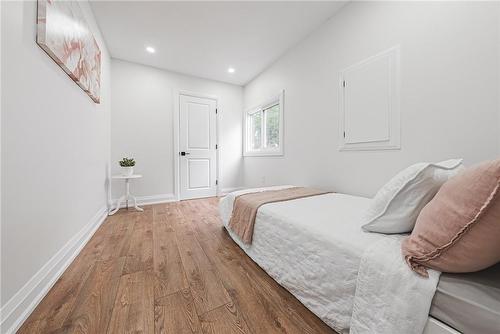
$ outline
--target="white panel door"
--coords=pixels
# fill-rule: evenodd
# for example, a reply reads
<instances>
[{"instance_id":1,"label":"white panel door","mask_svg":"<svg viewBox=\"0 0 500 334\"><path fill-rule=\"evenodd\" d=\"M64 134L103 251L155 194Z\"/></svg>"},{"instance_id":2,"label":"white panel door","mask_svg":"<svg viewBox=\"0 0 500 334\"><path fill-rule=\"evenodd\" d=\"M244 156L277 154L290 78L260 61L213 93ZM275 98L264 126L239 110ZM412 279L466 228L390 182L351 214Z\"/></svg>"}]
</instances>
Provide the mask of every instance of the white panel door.
<instances>
[{"instance_id":1,"label":"white panel door","mask_svg":"<svg viewBox=\"0 0 500 334\"><path fill-rule=\"evenodd\" d=\"M195 97L186 95L180 95L179 135L180 199L189 199L216 196L217 159L216 148L216 101L212 99Z\"/></svg>"}]
</instances>

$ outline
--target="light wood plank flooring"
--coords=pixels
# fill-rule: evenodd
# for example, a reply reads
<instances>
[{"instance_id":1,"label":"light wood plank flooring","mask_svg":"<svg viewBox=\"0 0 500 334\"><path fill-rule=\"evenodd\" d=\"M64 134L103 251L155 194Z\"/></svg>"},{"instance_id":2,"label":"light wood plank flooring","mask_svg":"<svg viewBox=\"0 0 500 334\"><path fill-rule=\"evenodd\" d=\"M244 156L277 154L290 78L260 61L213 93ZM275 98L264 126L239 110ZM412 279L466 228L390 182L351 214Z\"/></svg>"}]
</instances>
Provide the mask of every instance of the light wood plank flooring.
<instances>
[{"instance_id":1,"label":"light wood plank flooring","mask_svg":"<svg viewBox=\"0 0 500 334\"><path fill-rule=\"evenodd\" d=\"M217 210L218 198L211 198L148 206L140 213L122 210L105 221L79 255L23 325L17 333L171 333L175 334L192 333L253 333L257 334L276 333L335 333L254 263L231 239L223 228Z\"/></svg>"}]
</instances>

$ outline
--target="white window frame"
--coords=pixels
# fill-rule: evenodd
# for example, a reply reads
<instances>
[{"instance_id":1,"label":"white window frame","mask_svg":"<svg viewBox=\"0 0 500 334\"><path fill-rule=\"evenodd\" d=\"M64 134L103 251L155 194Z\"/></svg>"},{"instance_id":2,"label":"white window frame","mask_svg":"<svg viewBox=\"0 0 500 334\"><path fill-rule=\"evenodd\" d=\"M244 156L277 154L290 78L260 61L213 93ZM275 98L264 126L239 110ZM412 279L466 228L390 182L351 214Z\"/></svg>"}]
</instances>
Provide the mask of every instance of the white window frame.
<instances>
[{"instance_id":1,"label":"white window frame","mask_svg":"<svg viewBox=\"0 0 500 334\"><path fill-rule=\"evenodd\" d=\"M282 90L279 94L270 99L266 100L266 102L252 108L247 109L244 114L244 138L243 142L244 148L244 156L283 156L284 154L283 126L284 116L284 91ZM262 124L261 139L262 146L266 144L266 123L263 111L275 105L279 105L280 109L279 120L279 144L278 148L262 148L257 150L251 149L251 141L249 137L251 132L249 128L250 126L250 116L256 113L261 113Z\"/></svg>"}]
</instances>

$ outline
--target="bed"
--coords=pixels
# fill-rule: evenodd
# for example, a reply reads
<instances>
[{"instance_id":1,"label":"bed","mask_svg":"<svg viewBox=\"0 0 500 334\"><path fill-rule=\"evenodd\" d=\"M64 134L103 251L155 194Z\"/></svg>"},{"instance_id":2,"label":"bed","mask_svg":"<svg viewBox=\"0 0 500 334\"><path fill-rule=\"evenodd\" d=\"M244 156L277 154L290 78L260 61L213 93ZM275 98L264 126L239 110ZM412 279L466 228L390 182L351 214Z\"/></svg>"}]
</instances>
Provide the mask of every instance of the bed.
<instances>
[{"instance_id":1,"label":"bed","mask_svg":"<svg viewBox=\"0 0 500 334\"><path fill-rule=\"evenodd\" d=\"M359 233L359 226L343 223L347 221L356 221L368 203L366 198L334 194L327 194L301 199L264 205L258 210L255 226L253 242L251 246L246 245L228 229L229 233L240 247L275 280L286 288L326 323L337 331L348 328L351 316L352 300L331 300L330 296L340 293L335 282L342 282L342 295L354 295L357 272L364 245L375 242L378 238L377 234ZM231 214L233 198L237 194L229 194L220 204L222 221L227 226ZM336 261L328 261L329 258L336 258ZM329 219L330 216L338 218L334 220ZM315 224L307 224L313 220Z\"/></svg>"},{"instance_id":2,"label":"bed","mask_svg":"<svg viewBox=\"0 0 500 334\"><path fill-rule=\"evenodd\" d=\"M395 333L403 328L406 333L453 333L453 329L439 320L441 316L437 310L442 308L434 305L431 309L431 302L443 300L438 293L433 300L440 273L432 271L429 279L423 279L409 270L402 259L399 249L402 236L389 236L381 234L362 232L360 224L361 216L371 200L363 197L332 193L321 195L282 202L267 204L259 208L256 218L252 245L245 244L228 228L228 232L234 240L248 255L274 279L293 294L309 309L339 333L373 333L375 328L378 333ZM220 211L223 222L226 228L231 216L234 199L239 195L250 192L282 189L292 186L281 186L246 190L229 194L220 201ZM385 310L379 307L387 304ZM418 302L408 303L409 299ZM429 309L433 310L429 316Z\"/></svg>"},{"instance_id":3,"label":"bed","mask_svg":"<svg viewBox=\"0 0 500 334\"><path fill-rule=\"evenodd\" d=\"M437 320L461 333L469 333L496 334L500 333L500 263L485 270L473 273L461 274L442 274L433 299L430 311L430 317Z\"/></svg>"}]
</instances>

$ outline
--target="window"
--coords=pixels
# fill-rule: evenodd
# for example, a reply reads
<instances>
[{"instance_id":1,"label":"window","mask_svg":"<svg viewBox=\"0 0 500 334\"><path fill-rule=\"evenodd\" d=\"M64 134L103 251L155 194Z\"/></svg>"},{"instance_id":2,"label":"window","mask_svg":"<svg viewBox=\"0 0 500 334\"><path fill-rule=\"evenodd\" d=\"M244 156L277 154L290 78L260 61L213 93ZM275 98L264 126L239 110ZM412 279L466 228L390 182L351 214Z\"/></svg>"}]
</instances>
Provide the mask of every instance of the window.
<instances>
[{"instance_id":1,"label":"window","mask_svg":"<svg viewBox=\"0 0 500 334\"><path fill-rule=\"evenodd\" d=\"M282 134L283 130L283 93L270 101L260 106L253 108L246 112L246 121L245 156L270 156L283 154L283 138Z\"/></svg>"}]
</instances>

